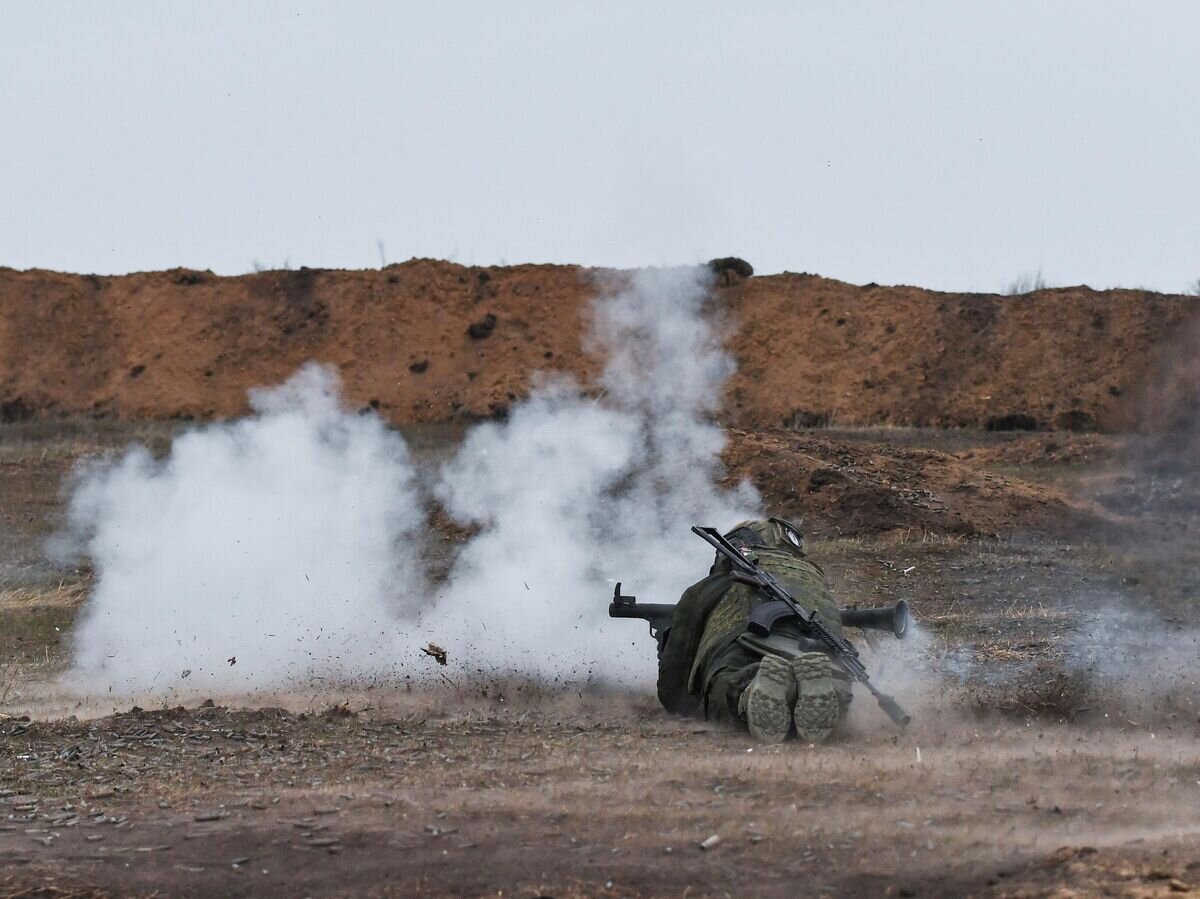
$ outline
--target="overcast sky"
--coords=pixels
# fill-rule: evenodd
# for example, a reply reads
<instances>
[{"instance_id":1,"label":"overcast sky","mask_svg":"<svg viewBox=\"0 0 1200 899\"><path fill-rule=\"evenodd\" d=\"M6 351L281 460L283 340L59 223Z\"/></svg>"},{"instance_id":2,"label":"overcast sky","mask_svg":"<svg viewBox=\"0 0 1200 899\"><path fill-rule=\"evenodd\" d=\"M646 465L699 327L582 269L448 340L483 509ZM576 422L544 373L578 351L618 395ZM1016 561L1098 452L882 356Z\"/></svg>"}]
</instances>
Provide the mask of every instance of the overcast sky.
<instances>
[{"instance_id":1,"label":"overcast sky","mask_svg":"<svg viewBox=\"0 0 1200 899\"><path fill-rule=\"evenodd\" d=\"M573 3L0 2L0 265L108 273L186 266L239 274L260 266L378 267L420 255L474 264L557 262L633 266L741 255L762 272L811 271L847 280L993 291L1040 269L1048 283L1188 290L1200 276L1200 3L1000 2Z\"/></svg>"}]
</instances>

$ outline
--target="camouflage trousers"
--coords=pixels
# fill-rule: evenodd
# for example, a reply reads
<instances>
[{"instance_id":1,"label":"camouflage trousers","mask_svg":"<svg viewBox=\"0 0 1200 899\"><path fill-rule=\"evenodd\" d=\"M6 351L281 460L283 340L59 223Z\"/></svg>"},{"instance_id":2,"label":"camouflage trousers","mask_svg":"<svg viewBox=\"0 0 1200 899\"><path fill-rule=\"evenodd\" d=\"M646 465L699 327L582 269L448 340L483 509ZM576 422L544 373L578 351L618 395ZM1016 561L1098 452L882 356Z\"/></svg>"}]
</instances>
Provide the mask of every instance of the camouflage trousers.
<instances>
[{"instance_id":1,"label":"camouflage trousers","mask_svg":"<svg viewBox=\"0 0 1200 899\"><path fill-rule=\"evenodd\" d=\"M704 685L704 711L706 719L743 729L747 725L739 709L739 701L743 692L757 674L762 654L734 639L726 647L714 654L708 665ZM830 659L830 672L839 695L839 721L844 721L852 697L849 677Z\"/></svg>"}]
</instances>

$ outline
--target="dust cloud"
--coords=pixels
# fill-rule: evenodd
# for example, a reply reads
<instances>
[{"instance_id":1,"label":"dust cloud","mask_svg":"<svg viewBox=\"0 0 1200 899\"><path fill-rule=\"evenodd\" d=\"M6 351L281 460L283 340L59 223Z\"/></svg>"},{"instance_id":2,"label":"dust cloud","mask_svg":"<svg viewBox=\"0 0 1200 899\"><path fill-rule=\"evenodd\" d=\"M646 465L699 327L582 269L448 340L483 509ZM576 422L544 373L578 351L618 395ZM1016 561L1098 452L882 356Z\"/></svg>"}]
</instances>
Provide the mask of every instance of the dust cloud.
<instances>
[{"instance_id":1,"label":"dust cloud","mask_svg":"<svg viewBox=\"0 0 1200 899\"><path fill-rule=\"evenodd\" d=\"M340 404L338 380L330 369L309 364L278 388L252 391L253 415L237 422L200 427L176 438L166 459L155 459L145 448L133 447L118 459L95 462L79 473L68 507L69 536L95 567L96 581L75 632L72 680L80 689L152 692L181 688L229 690L306 679L378 675L391 669L394 624L416 597L399 593L398 585L410 585L416 568L411 539L422 523L419 496L404 442L376 417L349 415Z\"/></svg>"},{"instance_id":2,"label":"dust cloud","mask_svg":"<svg viewBox=\"0 0 1200 899\"><path fill-rule=\"evenodd\" d=\"M505 422L482 423L469 433L456 455L433 475L419 475L402 438L373 414L353 414L342 405L335 372L309 364L281 387L253 391L253 414L238 422L201 426L178 437L163 460L138 447L79 471L70 499L68 538L94 565L97 580L76 631L71 682L82 693L165 694L206 690L260 690L302 684L513 674L573 683L644 682L653 670L653 645L638 622L608 620L607 603L616 579L651 601L670 601L708 569L710 551L688 531L694 522L724 526L759 513L759 499L750 487L718 488L725 435L712 419L733 366L706 311L713 292L706 266L643 271L599 284L588 347L607 361L595 391L566 379L543 380ZM459 551L446 580L429 578L422 564L432 502L476 533ZM450 664L442 669L420 651L431 640L448 649Z\"/></svg>"},{"instance_id":3,"label":"dust cloud","mask_svg":"<svg viewBox=\"0 0 1200 899\"><path fill-rule=\"evenodd\" d=\"M1194 714L1197 708L1196 697L1200 695L1200 676L1195 669L1200 653L1200 632L1194 626L1164 619L1160 614L1135 607L1131 600L1114 598L1089 610L1085 628L1069 645L1068 671L1077 674L1106 708L1126 716L1167 712L1172 708Z\"/></svg>"},{"instance_id":4,"label":"dust cloud","mask_svg":"<svg viewBox=\"0 0 1200 899\"><path fill-rule=\"evenodd\" d=\"M1195 664L1200 655L1200 621L1194 600L1197 593L1195 532L1200 525L1200 338L1200 319L1193 318L1162 351L1156 365L1130 403L1129 422L1139 432L1127 435L1113 471L1102 480L1096 498L1135 525L1106 541L1121 581L1104 589L1087 589L1076 603L1085 612L1080 626L1065 644L1067 670L1084 689L1087 702L1131 721L1149 716L1194 717L1200 704L1200 681Z\"/></svg>"}]
</instances>

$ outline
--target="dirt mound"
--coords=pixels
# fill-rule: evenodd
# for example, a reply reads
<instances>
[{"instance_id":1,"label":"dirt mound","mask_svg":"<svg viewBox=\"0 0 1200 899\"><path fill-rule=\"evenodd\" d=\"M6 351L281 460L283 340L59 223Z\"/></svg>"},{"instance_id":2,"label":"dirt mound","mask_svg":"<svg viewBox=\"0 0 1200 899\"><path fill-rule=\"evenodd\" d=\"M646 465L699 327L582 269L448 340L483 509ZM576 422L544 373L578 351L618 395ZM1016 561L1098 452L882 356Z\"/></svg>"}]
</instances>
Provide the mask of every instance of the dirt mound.
<instances>
[{"instance_id":1,"label":"dirt mound","mask_svg":"<svg viewBox=\"0 0 1200 899\"><path fill-rule=\"evenodd\" d=\"M1146 377L1160 375L1157 353L1174 342L1177 327L1200 311L1197 299L1125 290L1097 292L1084 287L1044 290L1015 297L937 293L910 287L855 286L814 276L789 274L750 280L737 304L739 328L730 341L741 366L733 384L733 407L745 425L885 423L937 427L980 427L990 430L1057 429L1079 431L1127 427L1142 420Z\"/></svg>"},{"instance_id":2,"label":"dirt mound","mask_svg":"<svg viewBox=\"0 0 1200 899\"><path fill-rule=\"evenodd\" d=\"M579 348L588 274L572 267L530 266L485 270L420 260L380 271L330 272L306 269L221 278L202 272L176 271L103 278L36 272L0 271L0 400L17 410L11 417L84 413L121 418L226 417L247 411L246 389L283 380L299 365L311 359L338 365L353 403L377 408L396 422L426 422L499 415L528 388L533 370L586 370Z\"/></svg>"},{"instance_id":3,"label":"dirt mound","mask_svg":"<svg viewBox=\"0 0 1200 899\"><path fill-rule=\"evenodd\" d=\"M105 277L0 269L0 421L81 414L128 419L230 416L245 412L247 388L280 381L310 358L338 365L353 403L376 408L394 422L442 422L501 415L529 389L536 371L568 371L586 380L596 369L580 348L590 299L609 272L566 266L468 268L445 262L418 260L371 271L280 270L231 278L184 270ZM1044 290L1020 297L936 293L909 287L855 286L810 275L746 276L750 266L737 259L718 276L717 300L730 324L728 343L739 365L726 401L726 419L740 427L814 426L825 423L966 426L995 429L1110 429L1137 423L1147 411L1157 423L1174 420L1173 408L1196 403L1191 387L1180 396L1147 395L1146 379L1177 384L1161 367L1190 358L1173 335L1196 332L1197 299L1125 290L1098 292L1085 288Z\"/></svg>"},{"instance_id":4,"label":"dirt mound","mask_svg":"<svg viewBox=\"0 0 1200 899\"><path fill-rule=\"evenodd\" d=\"M803 523L804 530L815 536L860 536L902 530L933 534L996 535L1020 529L1064 535L1083 527L1117 526L1121 520L1098 506L1073 498L1057 486L1030 483L987 470L953 455L932 450L904 448L880 442L839 441L817 433L800 435L777 430L773 432L732 431L725 455L729 482L748 478L760 492L773 512Z\"/></svg>"}]
</instances>

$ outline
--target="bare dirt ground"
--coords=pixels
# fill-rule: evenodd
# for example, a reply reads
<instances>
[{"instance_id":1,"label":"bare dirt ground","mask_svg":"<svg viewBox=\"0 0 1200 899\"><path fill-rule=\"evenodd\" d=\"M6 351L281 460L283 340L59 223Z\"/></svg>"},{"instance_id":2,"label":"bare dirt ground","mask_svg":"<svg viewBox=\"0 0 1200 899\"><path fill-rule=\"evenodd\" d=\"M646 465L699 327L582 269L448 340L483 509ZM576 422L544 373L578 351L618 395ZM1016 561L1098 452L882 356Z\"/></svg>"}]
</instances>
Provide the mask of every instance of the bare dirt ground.
<instances>
[{"instance_id":1,"label":"bare dirt ground","mask_svg":"<svg viewBox=\"0 0 1200 899\"><path fill-rule=\"evenodd\" d=\"M86 596L90 573L46 560L41 546L62 513L61 482L79 457L137 438L162 449L177 424L72 423L7 425L0 435L0 896L208 895L549 896L1161 896L1200 890L1200 754L1194 604L1198 596L1195 483L1170 467L1138 463L1158 457L1132 438L895 430L734 433L727 459L734 474L753 478L772 505L807 520L813 557L825 566L840 597L865 606L909 598L922 626L905 665L867 653L873 670L913 708L914 726L900 734L860 694L847 733L828 745L760 747L745 736L662 715L646 686L547 691L533 684L460 681L434 688L201 698L141 710L120 699L71 696L55 680L68 664L71 624ZM454 431L410 434L421 458L435 459L455 440Z\"/></svg>"}]
</instances>

